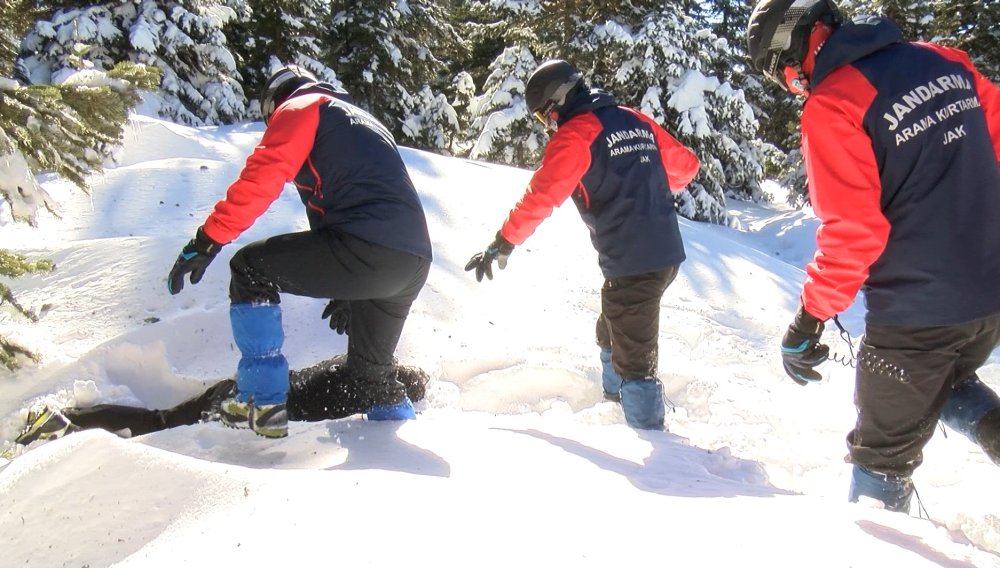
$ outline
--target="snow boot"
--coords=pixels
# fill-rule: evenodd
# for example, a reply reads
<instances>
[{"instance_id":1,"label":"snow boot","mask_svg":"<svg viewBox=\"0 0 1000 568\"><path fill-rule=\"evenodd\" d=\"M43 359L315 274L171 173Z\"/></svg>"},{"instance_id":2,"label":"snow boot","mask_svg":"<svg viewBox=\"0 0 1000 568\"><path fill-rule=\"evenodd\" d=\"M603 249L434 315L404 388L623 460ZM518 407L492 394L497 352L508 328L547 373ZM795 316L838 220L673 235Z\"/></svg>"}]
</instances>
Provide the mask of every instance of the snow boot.
<instances>
[{"instance_id":1,"label":"snow boot","mask_svg":"<svg viewBox=\"0 0 1000 568\"><path fill-rule=\"evenodd\" d=\"M982 445L977 436L978 425L987 415L1000 409L1000 399L994 391L978 379L977 375L972 376L957 383L953 386L951 394L941 410L940 421L968 438L973 442Z\"/></svg>"},{"instance_id":2,"label":"snow boot","mask_svg":"<svg viewBox=\"0 0 1000 568\"><path fill-rule=\"evenodd\" d=\"M26 426L20 435L15 438L15 443L26 446L37 440L53 440L80 429L74 426L59 410L45 406L29 411Z\"/></svg>"},{"instance_id":3,"label":"snow boot","mask_svg":"<svg viewBox=\"0 0 1000 568\"><path fill-rule=\"evenodd\" d=\"M856 504L861 497L868 497L882 502L887 510L896 512L909 513L910 503L913 492L913 485L910 478L872 472L858 465L854 465L848 501Z\"/></svg>"},{"instance_id":4,"label":"snow boot","mask_svg":"<svg viewBox=\"0 0 1000 568\"><path fill-rule=\"evenodd\" d=\"M282 403L267 405L252 405L250 409L249 423L251 428L257 435L268 438L282 438L287 436L288 432L288 418L285 404Z\"/></svg>"},{"instance_id":5,"label":"snow boot","mask_svg":"<svg viewBox=\"0 0 1000 568\"><path fill-rule=\"evenodd\" d=\"M401 402L394 404L389 404L373 405L368 411L366 415L368 420L377 421L411 420L416 418L415 410L409 398L404 396Z\"/></svg>"},{"instance_id":6,"label":"snow boot","mask_svg":"<svg viewBox=\"0 0 1000 568\"><path fill-rule=\"evenodd\" d=\"M250 427L250 403L240 401L235 398L227 398L220 403L219 410L219 417L221 422L227 427L237 429L246 429Z\"/></svg>"},{"instance_id":7,"label":"snow boot","mask_svg":"<svg viewBox=\"0 0 1000 568\"><path fill-rule=\"evenodd\" d=\"M416 418L415 410L404 385L398 379L397 369L394 361L387 364L376 363L349 355L346 362L340 368L358 379L359 399L366 401L366 415L369 420L407 420Z\"/></svg>"},{"instance_id":8,"label":"snow boot","mask_svg":"<svg viewBox=\"0 0 1000 568\"><path fill-rule=\"evenodd\" d=\"M236 429L250 429L260 436L270 438L281 438L287 436L288 428L288 418L285 403L266 405L256 405L251 402L242 402L234 398L228 398L220 403L219 414L219 419L225 426Z\"/></svg>"},{"instance_id":9,"label":"snow boot","mask_svg":"<svg viewBox=\"0 0 1000 568\"><path fill-rule=\"evenodd\" d=\"M1000 409L995 409L978 421L976 432L976 441L992 461L1000 466Z\"/></svg>"},{"instance_id":10,"label":"snow boot","mask_svg":"<svg viewBox=\"0 0 1000 568\"><path fill-rule=\"evenodd\" d=\"M621 402L627 424L633 428L649 430L663 430L665 426L665 408L662 391L662 386L659 380L655 378L624 379L621 386Z\"/></svg>"},{"instance_id":11,"label":"snow boot","mask_svg":"<svg viewBox=\"0 0 1000 568\"><path fill-rule=\"evenodd\" d=\"M612 362L612 351L602 349L600 353L600 358L602 365L602 385L605 399L617 402L621 402L621 395L622 379L614 369Z\"/></svg>"}]
</instances>

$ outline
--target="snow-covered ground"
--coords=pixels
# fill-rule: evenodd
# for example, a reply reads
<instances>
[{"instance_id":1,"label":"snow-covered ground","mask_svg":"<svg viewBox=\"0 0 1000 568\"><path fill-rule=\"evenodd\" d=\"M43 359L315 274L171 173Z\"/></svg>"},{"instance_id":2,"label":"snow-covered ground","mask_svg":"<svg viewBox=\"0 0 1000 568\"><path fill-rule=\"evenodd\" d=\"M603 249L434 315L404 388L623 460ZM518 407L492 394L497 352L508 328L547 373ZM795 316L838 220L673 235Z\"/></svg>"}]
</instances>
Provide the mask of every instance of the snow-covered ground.
<instances>
[{"instance_id":1,"label":"snow-covered ground","mask_svg":"<svg viewBox=\"0 0 1000 568\"><path fill-rule=\"evenodd\" d=\"M402 150L424 203L436 256L429 280L413 309L397 353L402 363L423 367L433 379L416 421L377 424L360 418L292 424L288 439L267 440L209 422L126 440L102 431L85 431L23 450L11 445L33 403L85 405L110 402L156 407L173 405L232 373L238 358L228 324L228 258L242 243L307 227L299 198L289 189L240 240L224 249L201 283L171 297L164 282L173 260L236 175L261 133L261 125L192 129L136 115L118 164L92 179L92 198L58 179L40 175L39 182L64 206L63 220L42 214L40 226L0 225L1 246L56 262L56 271L11 282L21 303L43 314L35 325L0 313L0 327L43 355L43 363L0 378L0 442L14 458L0 461L0 547L3 566L198 566L225 565L500 566L1000 566L1000 470L960 434L938 431L914 480L930 520L845 503L849 475L844 437L854 422L852 369L831 362L821 368L827 381L803 389L784 377L777 346L796 306L803 265L813 252L815 221L808 212L732 201L741 230L681 221L689 259L661 305L660 374L673 407L666 433L631 430L616 405L602 400L594 332L601 278L586 231L570 203L559 209L490 281L480 283L462 269L468 258L488 243L525 186L529 171ZM320 319L325 301L285 296L286 355L293 367L304 367L344 351L347 344ZM840 318L854 336L863 328L859 305ZM1000 387L996 357L980 373L986 383ZM834 329L825 338L839 356L849 351Z\"/></svg>"}]
</instances>

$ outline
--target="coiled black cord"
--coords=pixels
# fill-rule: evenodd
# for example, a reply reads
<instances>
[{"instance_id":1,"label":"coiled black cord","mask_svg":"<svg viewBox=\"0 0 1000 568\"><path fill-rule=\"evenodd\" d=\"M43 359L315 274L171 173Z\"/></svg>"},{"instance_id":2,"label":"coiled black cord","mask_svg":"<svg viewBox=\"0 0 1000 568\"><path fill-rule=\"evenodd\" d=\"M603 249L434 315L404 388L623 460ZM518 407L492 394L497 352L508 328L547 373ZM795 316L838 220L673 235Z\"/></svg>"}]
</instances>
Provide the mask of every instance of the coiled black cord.
<instances>
[{"instance_id":1,"label":"coiled black cord","mask_svg":"<svg viewBox=\"0 0 1000 568\"><path fill-rule=\"evenodd\" d=\"M840 337L847 345L850 355L845 356L835 352L830 355L831 360L849 368L856 368L858 359L850 333L846 329L839 321L836 315L832 319L838 328Z\"/></svg>"},{"instance_id":2,"label":"coiled black cord","mask_svg":"<svg viewBox=\"0 0 1000 568\"><path fill-rule=\"evenodd\" d=\"M831 354L830 359L846 367L856 368L859 363L864 366L867 371L903 382L909 382L910 378L906 370L892 363L886 361L870 349L862 353L859 346L857 352L850 334L839 321L838 317L834 315L833 320L840 331L840 335L848 347L850 357L835 353Z\"/></svg>"}]
</instances>

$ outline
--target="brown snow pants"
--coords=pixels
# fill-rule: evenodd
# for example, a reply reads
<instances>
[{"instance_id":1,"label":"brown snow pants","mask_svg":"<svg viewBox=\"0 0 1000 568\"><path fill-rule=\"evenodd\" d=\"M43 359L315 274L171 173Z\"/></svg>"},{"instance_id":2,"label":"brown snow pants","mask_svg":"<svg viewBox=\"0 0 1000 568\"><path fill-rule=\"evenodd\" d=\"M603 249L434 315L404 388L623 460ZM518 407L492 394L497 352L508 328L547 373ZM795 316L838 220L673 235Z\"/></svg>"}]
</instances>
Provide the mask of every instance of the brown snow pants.
<instances>
[{"instance_id":1,"label":"brown snow pants","mask_svg":"<svg viewBox=\"0 0 1000 568\"><path fill-rule=\"evenodd\" d=\"M606 279L601 291L602 311L596 325L597 343L602 350L611 350L614 370L624 379L655 377L657 372L660 304L664 292L677 276L679 264L657 271L635 275Z\"/></svg>"}]
</instances>

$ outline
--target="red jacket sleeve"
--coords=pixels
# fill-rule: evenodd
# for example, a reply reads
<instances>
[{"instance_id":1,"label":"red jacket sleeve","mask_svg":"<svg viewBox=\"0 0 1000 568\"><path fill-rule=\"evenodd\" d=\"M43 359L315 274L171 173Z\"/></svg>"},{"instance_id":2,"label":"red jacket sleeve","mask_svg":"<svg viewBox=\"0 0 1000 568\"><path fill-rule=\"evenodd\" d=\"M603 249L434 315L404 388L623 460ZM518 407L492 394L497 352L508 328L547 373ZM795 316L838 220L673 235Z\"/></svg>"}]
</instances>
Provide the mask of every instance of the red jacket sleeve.
<instances>
[{"instance_id":1,"label":"red jacket sleeve","mask_svg":"<svg viewBox=\"0 0 1000 568\"><path fill-rule=\"evenodd\" d=\"M813 261L806 266L807 277L802 292L801 300L806 311L821 320L826 320L849 307L868 276L870 267L884 251L891 226L881 211L881 187L878 168L871 141L863 129L861 121L875 95L874 89L855 68L845 65L830 75L807 100L802 117L802 146L809 183L809 193L813 208L821 223L817 231L817 251Z\"/></svg>"},{"instance_id":2,"label":"red jacket sleeve","mask_svg":"<svg viewBox=\"0 0 1000 568\"><path fill-rule=\"evenodd\" d=\"M560 205L572 194L591 165L590 146L602 129L600 121L591 113L584 113L573 118L559 127L550 140L545 150L540 167L535 171L523 196L510 212L500 231L501 235L514 245L520 245L532 234L543 220L550 216L554 208Z\"/></svg>"},{"instance_id":3,"label":"red jacket sleeve","mask_svg":"<svg viewBox=\"0 0 1000 568\"><path fill-rule=\"evenodd\" d=\"M314 143L319 119L319 105L322 99L315 96L302 96L290 100L275 111L261 141L248 158L238 178L228 189L225 198L217 203L204 224L204 231L215 243L226 244L235 239L259 218L280 194L285 182L293 179L307 159Z\"/></svg>"},{"instance_id":4,"label":"red jacket sleeve","mask_svg":"<svg viewBox=\"0 0 1000 568\"><path fill-rule=\"evenodd\" d=\"M699 171L700 163L693 151L683 145L651 118L633 109L626 109L632 112L652 128L660 151L662 164L666 173L669 187L672 193L679 193L692 181Z\"/></svg>"},{"instance_id":5,"label":"red jacket sleeve","mask_svg":"<svg viewBox=\"0 0 1000 568\"><path fill-rule=\"evenodd\" d=\"M971 60L966 53L960 50L935 44L925 43L918 44L932 50L950 60L959 62L974 75L977 94L984 112L996 155L1000 161L1000 89L988 79L976 70Z\"/></svg>"}]
</instances>

